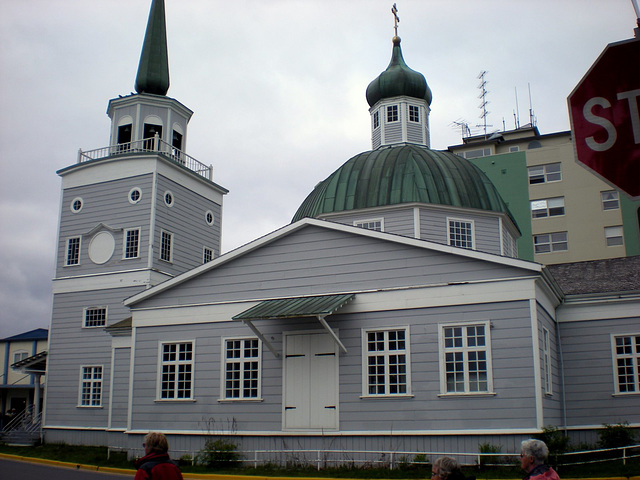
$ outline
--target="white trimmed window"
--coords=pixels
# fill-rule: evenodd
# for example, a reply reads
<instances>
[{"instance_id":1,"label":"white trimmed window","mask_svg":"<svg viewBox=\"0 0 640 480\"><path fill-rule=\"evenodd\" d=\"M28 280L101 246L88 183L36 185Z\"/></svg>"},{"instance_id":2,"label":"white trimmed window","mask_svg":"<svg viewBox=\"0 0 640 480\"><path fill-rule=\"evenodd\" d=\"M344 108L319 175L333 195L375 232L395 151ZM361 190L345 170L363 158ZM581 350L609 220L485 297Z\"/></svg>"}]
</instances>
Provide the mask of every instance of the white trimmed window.
<instances>
[{"instance_id":1,"label":"white trimmed window","mask_svg":"<svg viewBox=\"0 0 640 480\"><path fill-rule=\"evenodd\" d=\"M81 377L80 382L80 386L79 405L85 407L100 407L102 398L103 370L103 366L82 366L80 372Z\"/></svg>"},{"instance_id":2,"label":"white trimmed window","mask_svg":"<svg viewBox=\"0 0 640 480\"><path fill-rule=\"evenodd\" d=\"M631 335L612 336L612 344L615 386L616 393L640 393L640 334L629 334Z\"/></svg>"},{"instance_id":3,"label":"white trimmed window","mask_svg":"<svg viewBox=\"0 0 640 480\"><path fill-rule=\"evenodd\" d=\"M420 121L419 111L419 107L411 105L409 105L408 109L409 117L409 121L412 122L416 122L416 123Z\"/></svg>"},{"instance_id":4,"label":"white trimmed window","mask_svg":"<svg viewBox=\"0 0 640 480\"><path fill-rule=\"evenodd\" d=\"M492 393L493 388L492 381L490 343L489 322L476 324L439 325L441 394L463 394Z\"/></svg>"},{"instance_id":5,"label":"white trimmed window","mask_svg":"<svg viewBox=\"0 0 640 480\"><path fill-rule=\"evenodd\" d=\"M553 182L562 180L561 167L561 163L551 163L553 164L540 165L528 167L528 172L529 184L536 184Z\"/></svg>"},{"instance_id":6,"label":"white trimmed window","mask_svg":"<svg viewBox=\"0 0 640 480\"><path fill-rule=\"evenodd\" d=\"M107 317L107 307L90 307L84 309L84 318L83 327L102 327L106 325Z\"/></svg>"},{"instance_id":7,"label":"white trimmed window","mask_svg":"<svg viewBox=\"0 0 640 480\"><path fill-rule=\"evenodd\" d=\"M447 218L448 226L448 244L452 246L470 249L474 249L474 226L473 221L459 219Z\"/></svg>"},{"instance_id":8,"label":"white trimmed window","mask_svg":"<svg viewBox=\"0 0 640 480\"><path fill-rule=\"evenodd\" d=\"M619 246L623 245L623 226L613 226L611 227L605 227L604 231L606 243L607 246Z\"/></svg>"},{"instance_id":9,"label":"white trimmed window","mask_svg":"<svg viewBox=\"0 0 640 480\"><path fill-rule=\"evenodd\" d=\"M545 394L550 395L553 393L552 388L551 355L551 351L550 334L549 330L543 327L542 349L543 357L543 378L544 390Z\"/></svg>"},{"instance_id":10,"label":"white trimmed window","mask_svg":"<svg viewBox=\"0 0 640 480\"><path fill-rule=\"evenodd\" d=\"M616 190L607 191L601 192L601 198L603 210L611 210L620 208L619 201L619 194Z\"/></svg>"},{"instance_id":11,"label":"white trimmed window","mask_svg":"<svg viewBox=\"0 0 640 480\"><path fill-rule=\"evenodd\" d=\"M193 341L162 343L160 346L160 365L159 398L165 400L172 400L193 399L193 385L194 357L193 353L194 345Z\"/></svg>"},{"instance_id":12,"label":"white trimmed window","mask_svg":"<svg viewBox=\"0 0 640 480\"><path fill-rule=\"evenodd\" d=\"M358 227L372 230L377 231L384 231L384 218L377 218L375 219L358 220L354 221L354 226Z\"/></svg>"},{"instance_id":13,"label":"white trimmed window","mask_svg":"<svg viewBox=\"0 0 640 480\"><path fill-rule=\"evenodd\" d=\"M70 208L73 213L79 213L82 209L84 205L83 199L81 197L77 197L72 200L72 201L70 205Z\"/></svg>"},{"instance_id":14,"label":"white trimmed window","mask_svg":"<svg viewBox=\"0 0 640 480\"><path fill-rule=\"evenodd\" d=\"M380 124L379 119L379 113L377 110L373 115L373 127L374 129L378 128Z\"/></svg>"},{"instance_id":15,"label":"white trimmed window","mask_svg":"<svg viewBox=\"0 0 640 480\"><path fill-rule=\"evenodd\" d=\"M261 342L256 338L243 338L239 339L224 339L223 364L223 379L224 384L221 391L224 392L223 399L228 400L245 400L249 399L254 400L260 398L261 394Z\"/></svg>"},{"instance_id":16,"label":"white trimmed window","mask_svg":"<svg viewBox=\"0 0 640 480\"><path fill-rule=\"evenodd\" d=\"M363 388L365 396L381 396L410 395L410 363L409 330L407 326L402 328L367 330L363 332Z\"/></svg>"},{"instance_id":17,"label":"white trimmed window","mask_svg":"<svg viewBox=\"0 0 640 480\"><path fill-rule=\"evenodd\" d=\"M65 265L67 266L80 265L80 257L81 237L72 237L67 240L66 251L66 261Z\"/></svg>"},{"instance_id":18,"label":"white trimmed window","mask_svg":"<svg viewBox=\"0 0 640 480\"><path fill-rule=\"evenodd\" d=\"M483 157L491 155L491 148L486 147L488 148L484 148L462 152L460 154L463 158L470 159Z\"/></svg>"},{"instance_id":19,"label":"white trimmed window","mask_svg":"<svg viewBox=\"0 0 640 480\"><path fill-rule=\"evenodd\" d=\"M396 122L399 120L398 105L392 105L386 107L387 119L387 123Z\"/></svg>"},{"instance_id":20,"label":"white trimmed window","mask_svg":"<svg viewBox=\"0 0 640 480\"><path fill-rule=\"evenodd\" d=\"M530 206L532 214L532 218L540 218L563 215L565 214L564 197L557 197L555 198L534 200L530 202Z\"/></svg>"},{"instance_id":21,"label":"white trimmed window","mask_svg":"<svg viewBox=\"0 0 640 480\"><path fill-rule=\"evenodd\" d=\"M139 258L140 236L140 228L136 228L132 229L126 229L124 232L124 252L123 257L126 259L135 258Z\"/></svg>"},{"instance_id":22,"label":"white trimmed window","mask_svg":"<svg viewBox=\"0 0 640 480\"><path fill-rule=\"evenodd\" d=\"M567 232L556 232L552 233L534 235L534 250L536 254L541 254L568 250Z\"/></svg>"},{"instance_id":23,"label":"white trimmed window","mask_svg":"<svg viewBox=\"0 0 640 480\"><path fill-rule=\"evenodd\" d=\"M204 247L203 250L203 263L207 263L213 260L214 256L214 251L213 249L208 247Z\"/></svg>"},{"instance_id":24,"label":"white trimmed window","mask_svg":"<svg viewBox=\"0 0 640 480\"><path fill-rule=\"evenodd\" d=\"M14 364L27 358L29 355L27 351L22 350L20 351L16 351L13 355L13 360L12 364Z\"/></svg>"},{"instance_id":25,"label":"white trimmed window","mask_svg":"<svg viewBox=\"0 0 640 480\"><path fill-rule=\"evenodd\" d=\"M162 229L161 234L160 259L164 261L171 262L173 261L173 233L163 230Z\"/></svg>"}]
</instances>

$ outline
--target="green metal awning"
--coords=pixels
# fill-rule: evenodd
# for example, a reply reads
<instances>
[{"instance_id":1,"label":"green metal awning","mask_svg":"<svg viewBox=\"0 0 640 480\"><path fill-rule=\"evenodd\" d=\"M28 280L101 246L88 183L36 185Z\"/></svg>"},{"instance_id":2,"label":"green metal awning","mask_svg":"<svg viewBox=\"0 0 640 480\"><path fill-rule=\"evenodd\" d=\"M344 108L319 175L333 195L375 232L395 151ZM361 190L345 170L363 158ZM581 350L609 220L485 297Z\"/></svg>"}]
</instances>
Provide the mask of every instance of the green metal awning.
<instances>
[{"instance_id":1,"label":"green metal awning","mask_svg":"<svg viewBox=\"0 0 640 480\"><path fill-rule=\"evenodd\" d=\"M346 349L335 333L326 322L325 317L332 314L354 298L356 294L339 294L337 295L330 295L266 300L232 317L233 321L243 321L260 338L276 357L281 356L259 330L254 326L253 321L260 320L302 318L315 317L339 346L346 354Z\"/></svg>"}]
</instances>

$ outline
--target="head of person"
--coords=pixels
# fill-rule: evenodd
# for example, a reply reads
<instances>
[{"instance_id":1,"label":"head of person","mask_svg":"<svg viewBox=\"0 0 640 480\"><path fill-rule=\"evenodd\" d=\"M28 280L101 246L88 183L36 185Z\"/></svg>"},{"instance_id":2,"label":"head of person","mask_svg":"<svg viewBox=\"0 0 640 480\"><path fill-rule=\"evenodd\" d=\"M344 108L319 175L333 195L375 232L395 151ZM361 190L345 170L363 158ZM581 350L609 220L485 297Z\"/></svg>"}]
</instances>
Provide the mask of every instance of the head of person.
<instances>
[{"instance_id":1,"label":"head of person","mask_svg":"<svg viewBox=\"0 0 640 480\"><path fill-rule=\"evenodd\" d=\"M149 432L145 437L143 445L145 449L145 454L155 453L162 454L167 454L169 447L168 442L164 434L157 432Z\"/></svg>"},{"instance_id":2,"label":"head of person","mask_svg":"<svg viewBox=\"0 0 640 480\"><path fill-rule=\"evenodd\" d=\"M539 465L544 464L548 456L548 448L543 441L535 439L530 439L522 442L521 449L521 466L524 471L529 472Z\"/></svg>"},{"instance_id":3,"label":"head of person","mask_svg":"<svg viewBox=\"0 0 640 480\"><path fill-rule=\"evenodd\" d=\"M439 458L433 463L432 468L432 480L446 480L451 474L453 472L460 469L458 462L454 458L445 456Z\"/></svg>"}]
</instances>

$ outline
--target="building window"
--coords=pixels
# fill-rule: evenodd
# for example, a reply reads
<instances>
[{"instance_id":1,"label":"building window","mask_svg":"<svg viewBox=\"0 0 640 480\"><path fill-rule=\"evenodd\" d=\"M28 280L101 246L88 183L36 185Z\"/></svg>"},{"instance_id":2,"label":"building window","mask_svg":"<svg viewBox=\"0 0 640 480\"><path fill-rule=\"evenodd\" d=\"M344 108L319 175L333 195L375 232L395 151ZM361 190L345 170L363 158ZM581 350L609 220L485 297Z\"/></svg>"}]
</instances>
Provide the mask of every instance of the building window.
<instances>
[{"instance_id":1,"label":"building window","mask_svg":"<svg viewBox=\"0 0 640 480\"><path fill-rule=\"evenodd\" d=\"M81 366L81 378L79 406L96 407L100 407L101 405L102 390L103 370L103 366Z\"/></svg>"},{"instance_id":2,"label":"building window","mask_svg":"<svg viewBox=\"0 0 640 480\"><path fill-rule=\"evenodd\" d=\"M390 106L387 106L387 123L396 122L397 122L399 118L398 111L398 105L394 105Z\"/></svg>"},{"instance_id":3,"label":"building window","mask_svg":"<svg viewBox=\"0 0 640 480\"><path fill-rule=\"evenodd\" d=\"M21 361L25 359L29 356L27 351L16 351L13 356L13 360L12 364L14 364Z\"/></svg>"},{"instance_id":4,"label":"building window","mask_svg":"<svg viewBox=\"0 0 640 480\"><path fill-rule=\"evenodd\" d=\"M192 379L194 363L193 354L193 341L187 342L165 343L161 344L160 393L160 398L169 400L182 399L192 399Z\"/></svg>"},{"instance_id":5,"label":"building window","mask_svg":"<svg viewBox=\"0 0 640 480\"><path fill-rule=\"evenodd\" d=\"M520 151L519 150L519 146L513 146L509 147L509 149L510 154L511 153Z\"/></svg>"},{"instance_id":6,"label":"building window","mask_svg":"<svg viewBox=\"0 0 640 480\"><path fill-rule=\"evenodd\" d=\"M473 229L473 222L459 219L448 219L448 244L452 246L470 249L473 249L474 242L473 238L474 234Z\"/></svg>"},{"instance_id":7,"label":"building window","mask_svg":"<svg viewBox=\"0 0 640 480\"><path fill-rule=\"evenodd\" d=\"M173 247L172 249L173 241L173 233L162 230L161 233L160 259L168 262L172 262L173 258L172 259Z\"/></svg>"},{"instance_id":8,"label":"building window","mask_svg":"<svg viewBox=\"0 0 640 480\"><path fill-rule=\"evenodd\" d=\"M616 393L636 393L640 392L640 334L631 334L633 335L615 336L612 337L612 343L614 362L614 372Z\"/></svg>"},{"instance_id":9,"label":"building window","mask_svg":"<svg viewBox=\"0 0 640 480\"><path fill-rule=\"evenodd\" d=\"M107 307L93 307L89 308L85 308L84 313L84 327L101 327L106 325L107 315Z\"/></svg>"},{"instance_id":10,"label":"building window","mask_svg":"<svg viewBox=\"0 0 640 480\"><path fill-rule=\"evenodd\" d=\"M408 328L399 328L397 329L389 329L364 331L363 343L365 344L363 365L366 370L363 375L365 395L373 396L410 395L409 335Z\"/></svg>"},{"instance_id":11,"label":"building window","mask_svg":"<svg viewBox=\"0 0 640 480\"><path fill-rule=\"evenodd\" d=\"M225 343L223 364L224 366L224 385L223 390L225 399L256 399L260 397L261 361L261 342L256 338L249 338L247 339L225 339Z\"/></svg>"},{"instance_id":12,"label":"building window","mask_svg":"<svg viewBox=\"0 0 640 480\"><path fill-rule=\"evenodd\" d=\"M601 192L601 197L602 205L604 210L608 210L619 209L619 195L617 191L613 190L609 191Z\"/></svg>"},{"instance_id":13,"label":"building window","mask_svg":"<svg viewBox=\"0 0 640 480\"><path fill-rule=\"evenodd\" d=\"M376 129L379 127L379 113L377 110L373 115L373 128Z\"/></svg>"},{"instance_id":14,"label":"building window","mask_svg":"<svg viewBox=\"0 0 640 480\"><path fill-rule=\"evenodd\" d=\"M549 330L543 327L543 343L542 347L543 353L543 372L544 378L543 378L545 394L550 395L552 394L552 383L551 360L551 353L550 334Z\"/></svg>"},{"instance_id":15,"label":"building window","mask_svg":"<svg viewBox=\"0 0 640 480\"><path fill-rule=\"evenodd\" d=\"M604 229L606 244L608 246L619 246L623 245L623 226L613 226L611 227L605 227Z\"/></svg>"},{"instance_id":16,"label":"building window","mask_svg":"<svg viewBox=\"0 0 640 480\"><path fill-rule=\"evenodd\" d=\"M136 187L132 189L131 189L129 193L129 201L131 204L135 204L139 202L141 200L142 194L141 189Z\"/></svg>"},{"instance_id":17,"label":"building window","mask_svg":"<svg viewBox=\"0 0 640 480\"><path fill-rule=\"evenodd\" d=\"M419 122L419 107L410 105L409 108L409 121L414 122Z\"/></svg>"},{"instance_id":18,"label":"building window","mask_svg":"<svg viewBox=\"0 0 640 480\"><path fill-rule=\"evenodd\" d=\"M540 218L563 215L565 214L564 197L559 197L555 198L545 199L531 201L530 204L532 214L532 218Z\"/></svg>"},{"instance_id":19,"label":"building window","mask_svg":"<svg viewBox=\"0 0 640 480\"><path fill-rule=\"evenodd\" d=\"M568 250L567 232L556 232L554 233L542 234L534 235L534 245L535 253L538 254L548 253Z\"/></svg>"},{"instance_id":20,"label":"building window","mask_svg":"<svg viewBox=\"0 0 640 480\"><path fill-rule=\"evenodd\" d=\"M140 228L133 229L125 229L124 256L125 259L136 258L139 256L139 248L140 232Z\"/></svg>"},{"instance_id":21,"label":"building window","mask_svg":"<svg viewBox=\"0 0 640 480\"><path fill-rule=\"evenodd\" d=\"M482 148L480 149L472 150L460 153L462 157L463 155L463 158L470 159L483 157L491 155L491 149L489 148Z\"/></svg>"},{"instance_id":22,"label":"building window","mask_svg":"<svg viewBox=\"0 0 640 480\"><path fill-rule=\"evenodd\" d=\"M204 247L203 252L203 263L207 263L213 260L214 256L214 250L208 247Z\"/></svg>"},{"instance_id":23,"label":"building window","mask_svg":"<svg viewBox=\"0 0 640 480\"><path fill-rule=\"evenodd\" d=\"M536 184L554 182L562 180L561 167L561 163L554 163L550 164L542 165L528 167L528 172L529 184Z\"/></svg>"},{"instance_id":24,"label":"building window","mask_svg":"<svg viewBox=\"0 0 640 480\"><path fill-rule=\"evenodd\" d=\"M459 394L492 393L492 385L489 327L488 323L468 325L441 325L439 333L440 341L441 390L443 394Z\"/></svg>"},{"instance_id":25,"label":"building window","mask_svg":"<svg viewBox=\"0 0 640 480\"><path fill-rule=\"evenodd\" d=\"M210 210L205 213L205 220L208 226L213 226L215 221L215 217L212 211L211 212Z\"/></svg>"},{"instance_id":26,"label":"building window","mask_svg":"<svg viewBox=\"0 0 640 480\"><path fill-rule=\"evenodd\" d=\"M83 200L81 197L77 197L72 200L70 207L72 212L74 213L78 213L82 210L83 206Z\"/></svg>"},{"instance_id":27,"label":"building window","mask_svg":"<svg viewBox=\"0 0 640 480\"><path fill-rule=\"evenodd\" d=\"M164 202L168 207L172 207L174 204L174 197L171 191L166 191L163 196Z\"/></svg>"},{"instance_id":28,"label":"building window","mask_svg":"<svg viewBox=\"0 0 640 480\"><path fill-rule=\"evenodd\" d=\"M377 231L383 231L383 224L384 222L382 218L376 219L360 220L354 221L354 226L358 227L372 230Z\"/></svg>"},{"instance_id":29,"label":"building window","mask_svg":"<svg viewBox=\"0 0 640 480\"><path fill-rule=\"evenodd\" d=\"M80 265L80 255L81 237L72 237L67 240L67 245L66 266Z\"/></svg>"}]
</instances>

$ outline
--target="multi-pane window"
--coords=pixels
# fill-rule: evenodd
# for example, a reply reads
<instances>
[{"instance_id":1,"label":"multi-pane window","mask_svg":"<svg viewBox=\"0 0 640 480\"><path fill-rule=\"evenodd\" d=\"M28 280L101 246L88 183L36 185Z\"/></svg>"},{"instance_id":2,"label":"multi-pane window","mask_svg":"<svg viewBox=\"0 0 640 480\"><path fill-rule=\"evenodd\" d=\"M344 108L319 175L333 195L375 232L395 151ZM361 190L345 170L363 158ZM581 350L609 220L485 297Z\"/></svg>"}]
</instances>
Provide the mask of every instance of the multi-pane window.
<instances>
[{"instance_id":1,"label":"multi-pane window","mask_svg":"<svg viewBox=\"0 0 640 480\"><path fill-rule=\"evenodd\" d=\"M398 121L399 117L398 110L398 105L390 105L392 106L387 106L386 110L387 114L387 122L389 123Z\"/></svg>"},{"instance_id":2,"label":"multi-pane window","mask_svg":"<svg viewBox=\"0 0 640 480\"><path fill-rule=\"evenodd\" d=\"M172 250L173 237L173 233L162 230L161 233L160 259L169 262L173 261L172 257L173 249Z\"/></svg>"},{"instance_id":3,"label":"multi-pane window","mask_svg":"<svg viewBox=\"0 0 640 480\"><path fill-rule=\"evenodd\" d=\"M554 198L536 200L530 201L530 205L532 214L532 218L540 218L563 215L565 214L564 197L558 197Z\"/></svg>"},{"instance_id":4,"label":"multi-pane window","mask_svg":"<svg viewBox=\"0 0 640 480\"><path fill-rule=\"evenodd\" d=\"M80 263L80 255L81 237L72 237L67 240L66 266L79 265Z\"/></svg>"},{"instance_id":5,"label":"multi-pane window","mask_svg":"<svg viewBox=\"0 0 640 480\"><path fill-rule=\"evenodd\" d=\"M375 129L379 127L379 113L377 110L373 115L373 128Z\"/></svg>"},{"instance_id":6,"label":"multi-pane window","mask_svg":"<svg viewBox=\"0 0 640 480\"><path fill-rule=\"evenodd\" d=\"M160 372L161 376L160 381L160 399L192 399L192 380L194 366L193 347L193 342L179 342L177 343L165 343L161 345Z\"/></svg>"},{"instance_id":7,"label":"multi-pane window","mask_svg":"<svg viewBox=\"0 0 640 480\"><path fill-rule=\"evenodd\" d=\"M27 358L28 356L28 352L26 351L17 351L19 352L15 352L13 356L13 361L12 363L14 364L23 360Z\"/></svg>"},{"instance_id":8,"label":"multi-pane window","mask_svg":"<svg viewBox=\"0 0 640 480\"><path fill-rule=\"evenodd\" d=\"M617 191L613 190L601 192L601 197L602 205L604 210L608 210L619 209L619 195Z\"/></svg>"},{"instance_id":9,"label":"multi-pane window","mask_svg":"<svg viewBox=\"0 0 640 480\"><path fill-rule=\"evenodd\" d=\"M414 122L419 122L419 107L410 105L409 108L409 121Z\"/></svg>"},{"instance_id":10,"label":"multi-pane window","mask_svg":"<svg viewBox=\"0 0 640 480\"><path fill-rule=\"evenodd\" d=\"M203 252L203 263L207 263L214 259L214 253L213 249L208 247L204 247Z\"/></svg>"},{"instance_id":11,"label":"multi-pane window","mask_svg":"<svg viewBox=\"0 0 640 480\"><path fill-rule=\"evenodd\" d=\"M129 229L125 230L124 253L124 259L133 258L137 258L139 255L140 231L139 227L134 229Z\"/></svg>"},{"instance_id":12,"label":"multi-pane window","mask_svg":"<svg viewBox=\"0 0 640 480\"><path fill-rule=\"evenodd\" d=\"M444 325L440 327L441 369L441 389L443 394L491 393L492 389L492 381L490 363L490 341L487 323L469 325Z\"/></svg>"},{"instance_id":13,"label":"multi-pane window","mask_svg":"<svg viewBox=\"0 0 640 480\"><path fill-rule=\"evenodd\" d=\"M464 220L454 219L448 219L448 241L449 245L462 248L473 249L474 242L473 241L473 222Z\"/></svg>"},{"instance_id":14,"label":"multi-pane window","mask_svg":"<svg viewBox=\"0 0 640 480\"><path fill-rule=\"evenodd\" d=\"M383 231L383 219L370 219L368 220L362 220L354 221L354 226L377 231Z\"/></svg>"},{"instance_id":15,"label":"multi-pane window","mask_svg":"<svg viewBox=\"0 0 640 480\"><path fill-rule=\"evenodd\" d=\"M103 366L81 366L80 394L79 405L82 406L90 406L92 407L101 406L103 374Z\"/></svg>"},{"instance_id":16,"label":"multi-pane window","mask_svg":"<svg viewBox=\"0 0 640 480\"><path fill-rule=\"evenodd\" d=\"M616 393L636 393L640 392L640 334L631 334L633 335L616 336L612 337L614 358L614 373L615 377Z\"/></svg>"},{"instance_id":17,"label":"multi-pane window","mask_svg":"<svg viewBox=\"0 0 640 480\"><path fill-rule=\"evenodd\" d=\"M106 325L107 313L107 307L92 307L84 309L84 327L100 327Z\"/></svg>"},{"instance_id":18,"label":"multi-pane window","mask_svg":"<svg viewBox=\"0 0 640 480\"><path fill-rule=\"evenodd\" d=\"M550 164L542 165L528 167L528 172L529 184L538 184L558 181L562 180L561 167L561 163L554 163Z\"/></svg>"},{"instance_id":19,"label":"multi-pane window","mask_svg":"<svg viewBox=\"0 0 640 480\"><path fill-rule=\"evenodd\" d=\"M410 386L409 381L410 377L408 329L404 328L397 329L377 330L364 332L364 365L366 369L364 376L364 387L367 395L405 395L410 394Z\"/></svg>"},{"instance_id":20,"label":"multi-pane window","mask_svg":"<svg viewBox=\"0 0 640 480\"><path fill-rule=\"evenodd\" d=\"M257 399L260 395L260 377L261 351L259 339L254 338L246 339L229 339L225 340L224 356L224 398L229 399Z\"/></svg>"},{"instance_id":21,"label":"multi-pane window","mask_svg":"<svg viewBox=\"0 0 640 480\"><path fill-rule=\"evenodd\" d=\"M618 246L623 245L623 226L613 226L611 227L605 227L604 229L606 244L608 246Z\"/></svg>"},{"instance_id":22,"label":"multi-pane window","mask_svg":"<svg viewBox=\"0 0 640 480\"><path fill-rule=\"evenodd\" d=\"M491 149L487 147L488 148L484 148L463 152L461 154L462 157L468 159L478 158L491 155Z\"/></svg>"},{"instance_id":23,"label":"multi-pane window","mask_svg":"<svg viewBox=\"0 0 640 480\"><path fill-rule=\"evenodd\" d=\"M568 250L567 232L556 232L552 233L534 235L534 248L536 254L548 253Z\"/></svg>"},{"instance_id":24,"label":"multi-pane window","mask_svg":"<svg viewBox=\"0 0 640 480\"><path fill-rule=\"evenodd\" d=\"M551 360L551 352L550 333L548 329L544 328L543 329L542 348L543 372L544 392L549 395L552 394L552 383Z\"/></svg>"}]
</instances>

